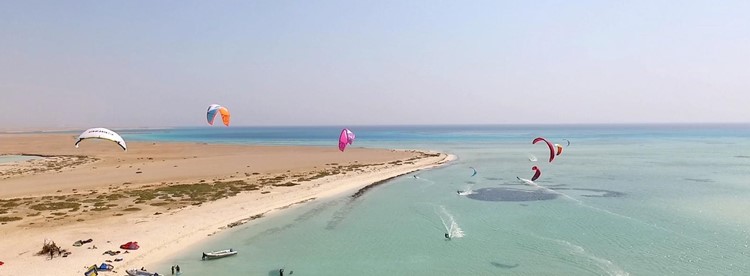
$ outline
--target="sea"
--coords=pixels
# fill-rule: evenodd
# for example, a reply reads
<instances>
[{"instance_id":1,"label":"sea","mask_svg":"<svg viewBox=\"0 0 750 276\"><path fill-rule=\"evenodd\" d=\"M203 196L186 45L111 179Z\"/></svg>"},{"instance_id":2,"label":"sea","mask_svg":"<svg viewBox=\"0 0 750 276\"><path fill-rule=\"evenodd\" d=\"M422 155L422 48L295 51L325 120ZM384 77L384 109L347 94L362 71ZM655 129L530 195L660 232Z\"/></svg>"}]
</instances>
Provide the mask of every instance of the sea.
<instances>
[{"instance_id":1,"label":"sea","mask_svg":"<svg viewBox=\"0 0 750 276\"><path fill-rule=\"evenodd\" d=\"M286 275L750 275L750 124L655 124L651 125L509 125L485 126L348 126L357 135L353 147L433 150L456 155L457 160L438 168L416 172L393 179L355 199L348 195L305 203L221 232L148 269L169 275L172 265L180 265L182 275L278 275L281 268ZM120 131L128 141L178 141L262 145L297 145L335 147L342 127L213 127ZM229 248L238 251L236 256L202 262L201 253ZM544 143L531 144L537 136L565 149L550 162L550 148ZM541 176L531 184L518 179L531 179L534 165L541 171Z\"/></svg>"}]
</instances>

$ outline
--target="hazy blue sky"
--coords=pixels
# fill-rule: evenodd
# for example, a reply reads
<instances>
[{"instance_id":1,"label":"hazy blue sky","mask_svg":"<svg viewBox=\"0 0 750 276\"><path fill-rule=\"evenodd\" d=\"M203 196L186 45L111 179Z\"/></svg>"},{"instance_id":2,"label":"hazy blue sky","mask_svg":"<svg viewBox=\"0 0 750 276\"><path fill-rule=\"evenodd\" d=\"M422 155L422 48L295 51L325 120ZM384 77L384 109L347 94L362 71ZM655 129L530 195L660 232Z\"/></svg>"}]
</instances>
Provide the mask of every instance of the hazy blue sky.
<instances>
[{"instance_id":1,"label":"hazy blue sky","mask_svg":"<svg viewBox=\"0 0 750 276\"><path fill-rule=\"evenodd\" d=\"M205 110L210 103L224 104L232 111L234 125L312 125L570 123L703 122L750 122L750 1L382 1L52 1L0 0L0 104L5 114L1 129L24 127L111 127L205 126Z\"/></svg>"}]
</instances>

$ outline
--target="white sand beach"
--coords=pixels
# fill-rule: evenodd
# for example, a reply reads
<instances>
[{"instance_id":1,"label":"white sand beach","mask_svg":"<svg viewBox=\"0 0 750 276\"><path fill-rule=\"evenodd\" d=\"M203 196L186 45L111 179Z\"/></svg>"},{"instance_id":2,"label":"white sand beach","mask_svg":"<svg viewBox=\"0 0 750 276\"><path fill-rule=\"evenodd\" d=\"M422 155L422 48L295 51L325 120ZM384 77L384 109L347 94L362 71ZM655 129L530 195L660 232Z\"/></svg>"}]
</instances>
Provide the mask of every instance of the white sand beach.
<instances>
[{"instance_id":1,"label":"white sand beach","mask_svg":"<svg viewBox=\"0 0 750 276\"><path fill-rule=\"evenodd\" d=\"M0 134L0 155L32 154L46 157L17 164L0 166L0 218L17 217L21 220L9 219L0 226L0 241L4 249L0 254L0 275L82 275L87 267L110 260L118 275L124 274L125 269L147 267L223 230L289 206L302 206L305 202L355 191L372 183L414 171L441 165L455 157L446 154L398 150L350 148L342 154L337 148L272 146L216 145L189 143L128 143L128 151L124 152L112 143L101 141L86 141L77 149L73 147L74 136L62 134ZM52 241L70 253L67 257L36 256L46 239ZM237 194L199 194L191 187L221 187L217 183L229 183L226 189ZM137 240L141 249L125 252L118 245ZM172 191L165 187L188 189L194 193L189 196ZM79 247L71 246L75 241L90 239L94 240ZM117 256L103 255L106 250L121 251ZM159 197L148 198L144 195L154 195Z\"/></svg>"}]
</instances>

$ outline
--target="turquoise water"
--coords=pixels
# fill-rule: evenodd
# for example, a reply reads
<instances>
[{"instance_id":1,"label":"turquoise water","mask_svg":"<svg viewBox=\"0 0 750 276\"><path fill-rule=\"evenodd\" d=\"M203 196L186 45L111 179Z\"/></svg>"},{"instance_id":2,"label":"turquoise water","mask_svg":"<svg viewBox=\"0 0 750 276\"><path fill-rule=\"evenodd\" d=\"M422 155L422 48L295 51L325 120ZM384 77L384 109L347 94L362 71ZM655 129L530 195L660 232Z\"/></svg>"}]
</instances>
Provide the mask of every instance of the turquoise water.
<instances>
[{"instance_id":1,"label":"turquoise water","mask_svg":"<svg viewBox=\"0 0 750 276\"><path fill-rule=\"evenodd\" d=\"M158 271L168 272L171 265L180 264L184 275L277 275L279 267L298 275L688 275L737 275L750 273L750 177L750 125L662 125L632 126L573 126L351 127L358 136L354 146L429 149L455 154L460 158L447 166L398 178L370 191L354 201L346 195L326 201L313 201L301 207L283 211L222 233L157 266ZM339 127L309 127L305 128L197 128L122 133L126 139L156 141L197 141L217 143L324 145L335 147ZM552 163L547 162L548 152L546 146L530 144L535 136L543 136L556 143L572 142ZM200 252L231 248L240 252L237 256L211 261L200 261ZM522 184L516 177L531 178L533 165L539 166L543 173L535 187ZM455 191L473 189L475 194L460 196ZM539 162L529 162L528 154L537 155ZM479 174L472 177L470 167L475 167ZM446 231L453 234L451 241L444 238Z\"/></svg>"}]
</instances>

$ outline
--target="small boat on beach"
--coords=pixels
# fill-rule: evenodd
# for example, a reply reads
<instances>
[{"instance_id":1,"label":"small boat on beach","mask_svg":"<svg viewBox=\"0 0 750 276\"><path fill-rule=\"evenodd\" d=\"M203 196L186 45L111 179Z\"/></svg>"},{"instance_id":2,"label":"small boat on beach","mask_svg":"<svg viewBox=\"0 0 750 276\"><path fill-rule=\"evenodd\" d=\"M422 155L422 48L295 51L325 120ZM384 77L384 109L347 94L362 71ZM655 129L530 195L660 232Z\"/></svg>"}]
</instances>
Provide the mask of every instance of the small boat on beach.
<instances>
[{"instance_id":1,"label":"small boat on beach","mask_svg":"<svg viewBox=\"0 0 750 276\"><path fill-rule=\"evenodd\" d=\"M221 258L235 255L239 252L232 250L234 249L224 249L226 250L222 250L210 252L207 253L203 252L202 259L203 260L208 260Z\"/></svg>"},{"instance_id":2,"label":"small boat on beach","mask_svg":"<svg viewBox=\"0 0 750 276\"><path fill-rule=\"evenodd\" d=\"M128 269L130 270L126 270L126 274L132 276L157 276L161 274L155 273L152 273L142 269Z\"/></svg>"}]
</instances>

